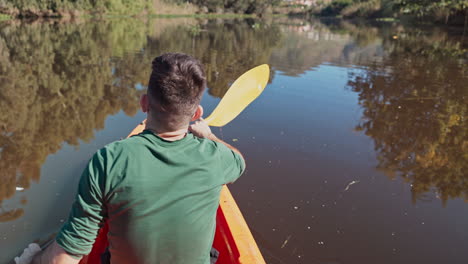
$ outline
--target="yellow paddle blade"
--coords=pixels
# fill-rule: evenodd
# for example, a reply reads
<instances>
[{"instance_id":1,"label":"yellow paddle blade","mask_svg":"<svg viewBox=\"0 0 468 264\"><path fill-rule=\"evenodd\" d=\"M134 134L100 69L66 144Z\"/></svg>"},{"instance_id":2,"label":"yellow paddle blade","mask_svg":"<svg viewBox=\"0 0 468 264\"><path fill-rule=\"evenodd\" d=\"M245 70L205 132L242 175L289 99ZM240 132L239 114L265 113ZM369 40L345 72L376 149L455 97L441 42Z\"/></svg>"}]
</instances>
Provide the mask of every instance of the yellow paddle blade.
<instances>
[{"instance_id":1,"label":"yellow paddle blade","mask_svg":"<svg viewBox=\"0 0 468 264\"><path fill-rule=\"evenodd\" d=\"M268 65L264 64L256 67L248 71L242 75L233 83L211 115L205 119L209 126L221 127L233 120L238 115L253 101L262 93L269 79L270 70Z\"/></svg>"}]
</instances>

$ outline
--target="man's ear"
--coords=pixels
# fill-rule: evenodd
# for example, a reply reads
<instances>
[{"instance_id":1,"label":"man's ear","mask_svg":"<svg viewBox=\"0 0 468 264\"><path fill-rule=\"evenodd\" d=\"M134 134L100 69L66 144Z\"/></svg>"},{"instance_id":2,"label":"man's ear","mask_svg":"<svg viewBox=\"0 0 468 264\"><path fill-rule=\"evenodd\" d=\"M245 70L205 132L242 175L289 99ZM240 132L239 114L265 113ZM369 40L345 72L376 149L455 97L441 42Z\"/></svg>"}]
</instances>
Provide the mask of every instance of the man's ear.
<instances>
[{"instance_id":1,"label":"man's ear","mask_svg":"<svg viewBox=\"0 0 468 264\"><path fill-rule=\"evenodd\" d=\"M195 121L199 119L203 116L203 107L200 105L198 105L196 110L193 116L192 117L191 121Z\"/></svg>"},{"instance_id":2,"label":"man's ear","mask_svg":"<svg viewBox=\"0 0 468 264\"><path fill-rule=\"evenodd\" d=\"M149 105L148 96L147 94L143 94L140 98L140 104L141 110L145 113L147 113L149 110Z\"/></svg>"}]
</instances>

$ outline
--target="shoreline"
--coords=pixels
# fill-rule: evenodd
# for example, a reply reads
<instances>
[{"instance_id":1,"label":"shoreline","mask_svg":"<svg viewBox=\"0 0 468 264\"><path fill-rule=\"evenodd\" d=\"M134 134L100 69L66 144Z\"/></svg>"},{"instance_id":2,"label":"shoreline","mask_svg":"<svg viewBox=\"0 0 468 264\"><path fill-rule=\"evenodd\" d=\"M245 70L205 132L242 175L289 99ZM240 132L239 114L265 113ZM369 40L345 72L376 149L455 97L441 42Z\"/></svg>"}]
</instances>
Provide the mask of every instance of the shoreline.
<instances>
[{"instance_id":1,"label":"shoreline","mask_svg":"<svg viewBox=\"0 0 468 264\"><path fill-rule=\"evenodd\" d=\"M88 19L125 18L260 18L264 17L254 14L247 14L225 13L211 13L189 14L155 14L133 15L113 13L109 13L105 14L94 15L90 14L70 15L51 15L29 16L13 16L6 14L0 14L0 21L16 20L23 21L50 20L69 20ZM288 16L281 14L269 14L264 16L267 17Z\"/></svg>"},{"instance_id":2,"label":"shoreline","mask_svg":"<svg viewBox=\"0 0 468 264\"><path fill-rule=\"evenodd\" d=\"M16 17L6 14L0 14L0 22L5 21L28 21L32 22L37 21L72 21L76 20L97 19L108 19L125 18L142 19L165 18L188 18L215 19L219 18L224 19L259 19L277 17L288 17L288 14L266 14L262 15L252 14L224 13L205 13L183 14L151 14L129 15L114 13L109 13L96 15L90 14L82 14L74 16L67 15L39 16L16 16Z\"/></svg>"},{"instance_id":3,"label":"shoreline","mask_svg":"<svg viewBox=\"0 0 468 264\"><path fill-rule=\"evenodd\" d=\"M306 13L279 13L255 14L223 13L193 13L189 14L179 13L163 13L159 14L147 13L134 14L108 13L86 13L75 10L62 13L55 13L44 11L39 15L18 15L14 16L6 13L0 13L0 22L11 21L26 21L30 22L43 21L75 21L90 19L105 19L128 18L140 19L169 18L196 18L215 19L219 18L224 19L258 19L282 17L310 20L310 19L329 20L365 21L392 23L408 23L416 25L434 25L454 27L466 27L466 25L455 23L439 23L435 21L431 21L419 19L415 16L389 17L344 17L340 15L332 16L328 16Z\"/></svg>"}]
</instances>

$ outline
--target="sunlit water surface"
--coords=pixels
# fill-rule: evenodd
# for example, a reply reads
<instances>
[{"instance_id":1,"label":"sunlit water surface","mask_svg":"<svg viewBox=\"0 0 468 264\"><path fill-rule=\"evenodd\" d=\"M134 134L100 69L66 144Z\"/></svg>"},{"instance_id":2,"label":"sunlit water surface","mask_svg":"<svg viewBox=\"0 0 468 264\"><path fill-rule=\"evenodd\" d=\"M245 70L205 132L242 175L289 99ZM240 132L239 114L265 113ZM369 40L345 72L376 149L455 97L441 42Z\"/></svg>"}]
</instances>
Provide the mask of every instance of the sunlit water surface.
<instances>
[{"instance_id":1,"label":"sunlit water surface","mask_svg":"<svg viewBox=\"0 0 468 264\"><path fill-rule=\"evenodd\" d=\"M145 116L138 110L138 99L146 86L152 58L164 52L177 51L189 53L201 59L206 66L209 88L202 103L208 113L214 108L229 86L240 74L259 64L268 63L272 69L272 77L264 93L236 119L221 129L213 129L216 134L239 148L247 159L247 172L230 187L268 263L318 263L322 264L375 263L468 263L468 207L466 203L468 191L468 148L467 121L468 95L467 38L459 28L420 28L389 24L356 24L340 21L309 21L278 19L274 21L169 19L148 21L132 20L77 23L44 23L26 24L7 22L0 26L0 263L7 263L31 241L47 241L67 217L81 171L92 154L106 144L125 137Z\"/></svg>"}]
</instances>

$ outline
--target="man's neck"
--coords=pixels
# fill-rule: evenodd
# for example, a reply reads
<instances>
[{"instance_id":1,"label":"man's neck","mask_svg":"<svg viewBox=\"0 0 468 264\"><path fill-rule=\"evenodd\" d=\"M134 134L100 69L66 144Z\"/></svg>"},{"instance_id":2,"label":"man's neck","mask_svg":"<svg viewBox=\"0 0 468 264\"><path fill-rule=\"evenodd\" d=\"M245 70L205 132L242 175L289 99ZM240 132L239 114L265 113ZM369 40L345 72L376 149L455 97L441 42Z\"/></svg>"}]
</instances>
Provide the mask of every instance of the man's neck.
<instances>
[{"instance_id":1,"label":"man's neck","mask_svg":"<svg viewBox=\"0 0 468 264\"><path fill-rule=\"evenodd\" d=\"M188 131L188 125L187 127L174 130L165 129L163 126L159 126L153 122L148 122L150 120L148 120L144 129L149 130L158 136L168 141L174 141L179 140L183 138L187 135Z\"/></svg>"}]
</instances>

